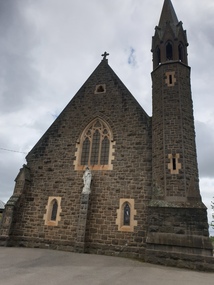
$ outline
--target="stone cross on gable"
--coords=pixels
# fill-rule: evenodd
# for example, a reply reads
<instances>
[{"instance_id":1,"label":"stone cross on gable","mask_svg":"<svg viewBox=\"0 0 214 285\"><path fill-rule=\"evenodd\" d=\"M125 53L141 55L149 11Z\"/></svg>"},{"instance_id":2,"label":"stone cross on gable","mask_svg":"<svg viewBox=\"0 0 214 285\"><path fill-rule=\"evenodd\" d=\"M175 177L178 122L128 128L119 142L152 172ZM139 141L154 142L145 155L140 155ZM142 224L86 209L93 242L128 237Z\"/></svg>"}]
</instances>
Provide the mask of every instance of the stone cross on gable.
<instances>
[{"instance_id":1,"label":"stone cross on gable","mask_svg":"<svg viewBox=\"0 0 214 285\"><path fill-rule=\"evenodd\" d=\"M105 51L101 56L103 56L103 60L106 60L106 57L110 54Z\"/></svg>"}]
</instances>

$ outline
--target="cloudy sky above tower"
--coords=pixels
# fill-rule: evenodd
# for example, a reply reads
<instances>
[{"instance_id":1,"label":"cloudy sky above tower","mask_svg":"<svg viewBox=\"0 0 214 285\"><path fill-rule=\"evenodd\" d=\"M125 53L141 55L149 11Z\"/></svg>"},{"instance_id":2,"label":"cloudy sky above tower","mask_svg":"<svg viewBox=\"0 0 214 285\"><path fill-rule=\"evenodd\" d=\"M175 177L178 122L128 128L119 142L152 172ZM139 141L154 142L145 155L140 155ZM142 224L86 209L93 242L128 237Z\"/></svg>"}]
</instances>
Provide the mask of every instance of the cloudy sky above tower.
<instances>
[{"instance_id":1,"label":"cloudy sky above tower","mask_svg":"<svg viewBox=\"0 0 214 285\"><path fill-rule=\"evenodd\" d=\"M62 0L0 0L0 200L6 202L13 192L15 178L19 170L25 162L25 156L71 99L100 62L102 53L106 51L110 53L109 64L149 115L152 115L151 88L151 74L152 68L151 39L154 34L154 28L158 24L163 4L163 0ZM172 0L178 19L183 22L184 29L186 29L189 43L188 53L189 64L192 69L192 85L200 182L201 193L205 204L210 208L210 202L214 194L214 98L212 85L214 78L213 57L214 43L213 29L214 25L214 0ZM212 214L209 208L209 219Z\"/></svg>"}]
</instances>

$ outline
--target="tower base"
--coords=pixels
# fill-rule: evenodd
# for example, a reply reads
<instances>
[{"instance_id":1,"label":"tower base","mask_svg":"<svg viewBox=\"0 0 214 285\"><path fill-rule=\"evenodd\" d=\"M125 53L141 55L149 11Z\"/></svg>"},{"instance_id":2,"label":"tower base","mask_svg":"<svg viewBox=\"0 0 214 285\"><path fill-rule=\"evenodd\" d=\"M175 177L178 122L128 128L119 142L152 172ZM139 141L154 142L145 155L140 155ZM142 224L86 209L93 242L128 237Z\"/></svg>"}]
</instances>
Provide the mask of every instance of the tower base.
<instances>
[{"instance_id":1,"label":"tower base","mask_svg":"<svg viewBox=\"0 0 214 285\"><path fill-rule=\"evenodd\" d=\"M175 207L160 207L150 206L149 211L149 222L148 233L146 243L145 261L152 263L186 268L198 270L207 270L214 271L214 263L212 243L209 238L207 218L206 208L202 207L201 208Z\"/></svg>"}]
</instances>

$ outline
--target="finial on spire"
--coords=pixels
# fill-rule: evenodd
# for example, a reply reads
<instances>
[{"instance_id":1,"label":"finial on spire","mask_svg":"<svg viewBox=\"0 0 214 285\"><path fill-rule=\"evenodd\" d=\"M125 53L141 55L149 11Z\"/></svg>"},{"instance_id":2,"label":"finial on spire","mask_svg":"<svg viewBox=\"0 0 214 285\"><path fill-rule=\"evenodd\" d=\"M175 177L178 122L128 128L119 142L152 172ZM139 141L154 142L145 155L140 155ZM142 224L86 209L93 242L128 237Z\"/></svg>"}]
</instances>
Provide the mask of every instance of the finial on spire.
<instances>
[{"instance_id":1,"label":"finial on spire","mask_svg":"<svg viewBox=\"0 0 214 285\"><path fill-rule=\"evenodd\" d=\"M108 59L105 57L109 56L109 52L108 54L106 51L100 56L103 56L103 60L104 60Z\"/></svg>"}]
</instances>

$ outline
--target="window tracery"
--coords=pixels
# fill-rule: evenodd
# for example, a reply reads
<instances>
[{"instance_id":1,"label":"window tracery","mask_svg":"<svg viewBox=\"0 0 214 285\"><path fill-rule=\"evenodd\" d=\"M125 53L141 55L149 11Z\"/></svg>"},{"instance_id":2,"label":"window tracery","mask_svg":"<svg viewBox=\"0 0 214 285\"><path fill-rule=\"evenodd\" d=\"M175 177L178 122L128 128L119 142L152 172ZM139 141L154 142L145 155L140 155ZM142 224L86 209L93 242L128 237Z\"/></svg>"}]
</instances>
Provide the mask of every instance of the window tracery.
<instances>
[{"instance_id":1,"label":"window tracery","mask_svg":"<svg viewBox=\"0 0 214 285\"><path fill-rule=\"evenodd\" d=\"M83 169L86 165L90 167L90 169L108 169L108 170L112 169L112 161L114 158L112 154L113 152L113 145L116 143L113 140L112 133L108 125L104 121L99 118L94 119L86 128L83 132L81 136L79 145L77 145L76 160L74 163L76 167L74 168L77 170Z\"/></svg>"}]
</instances>

